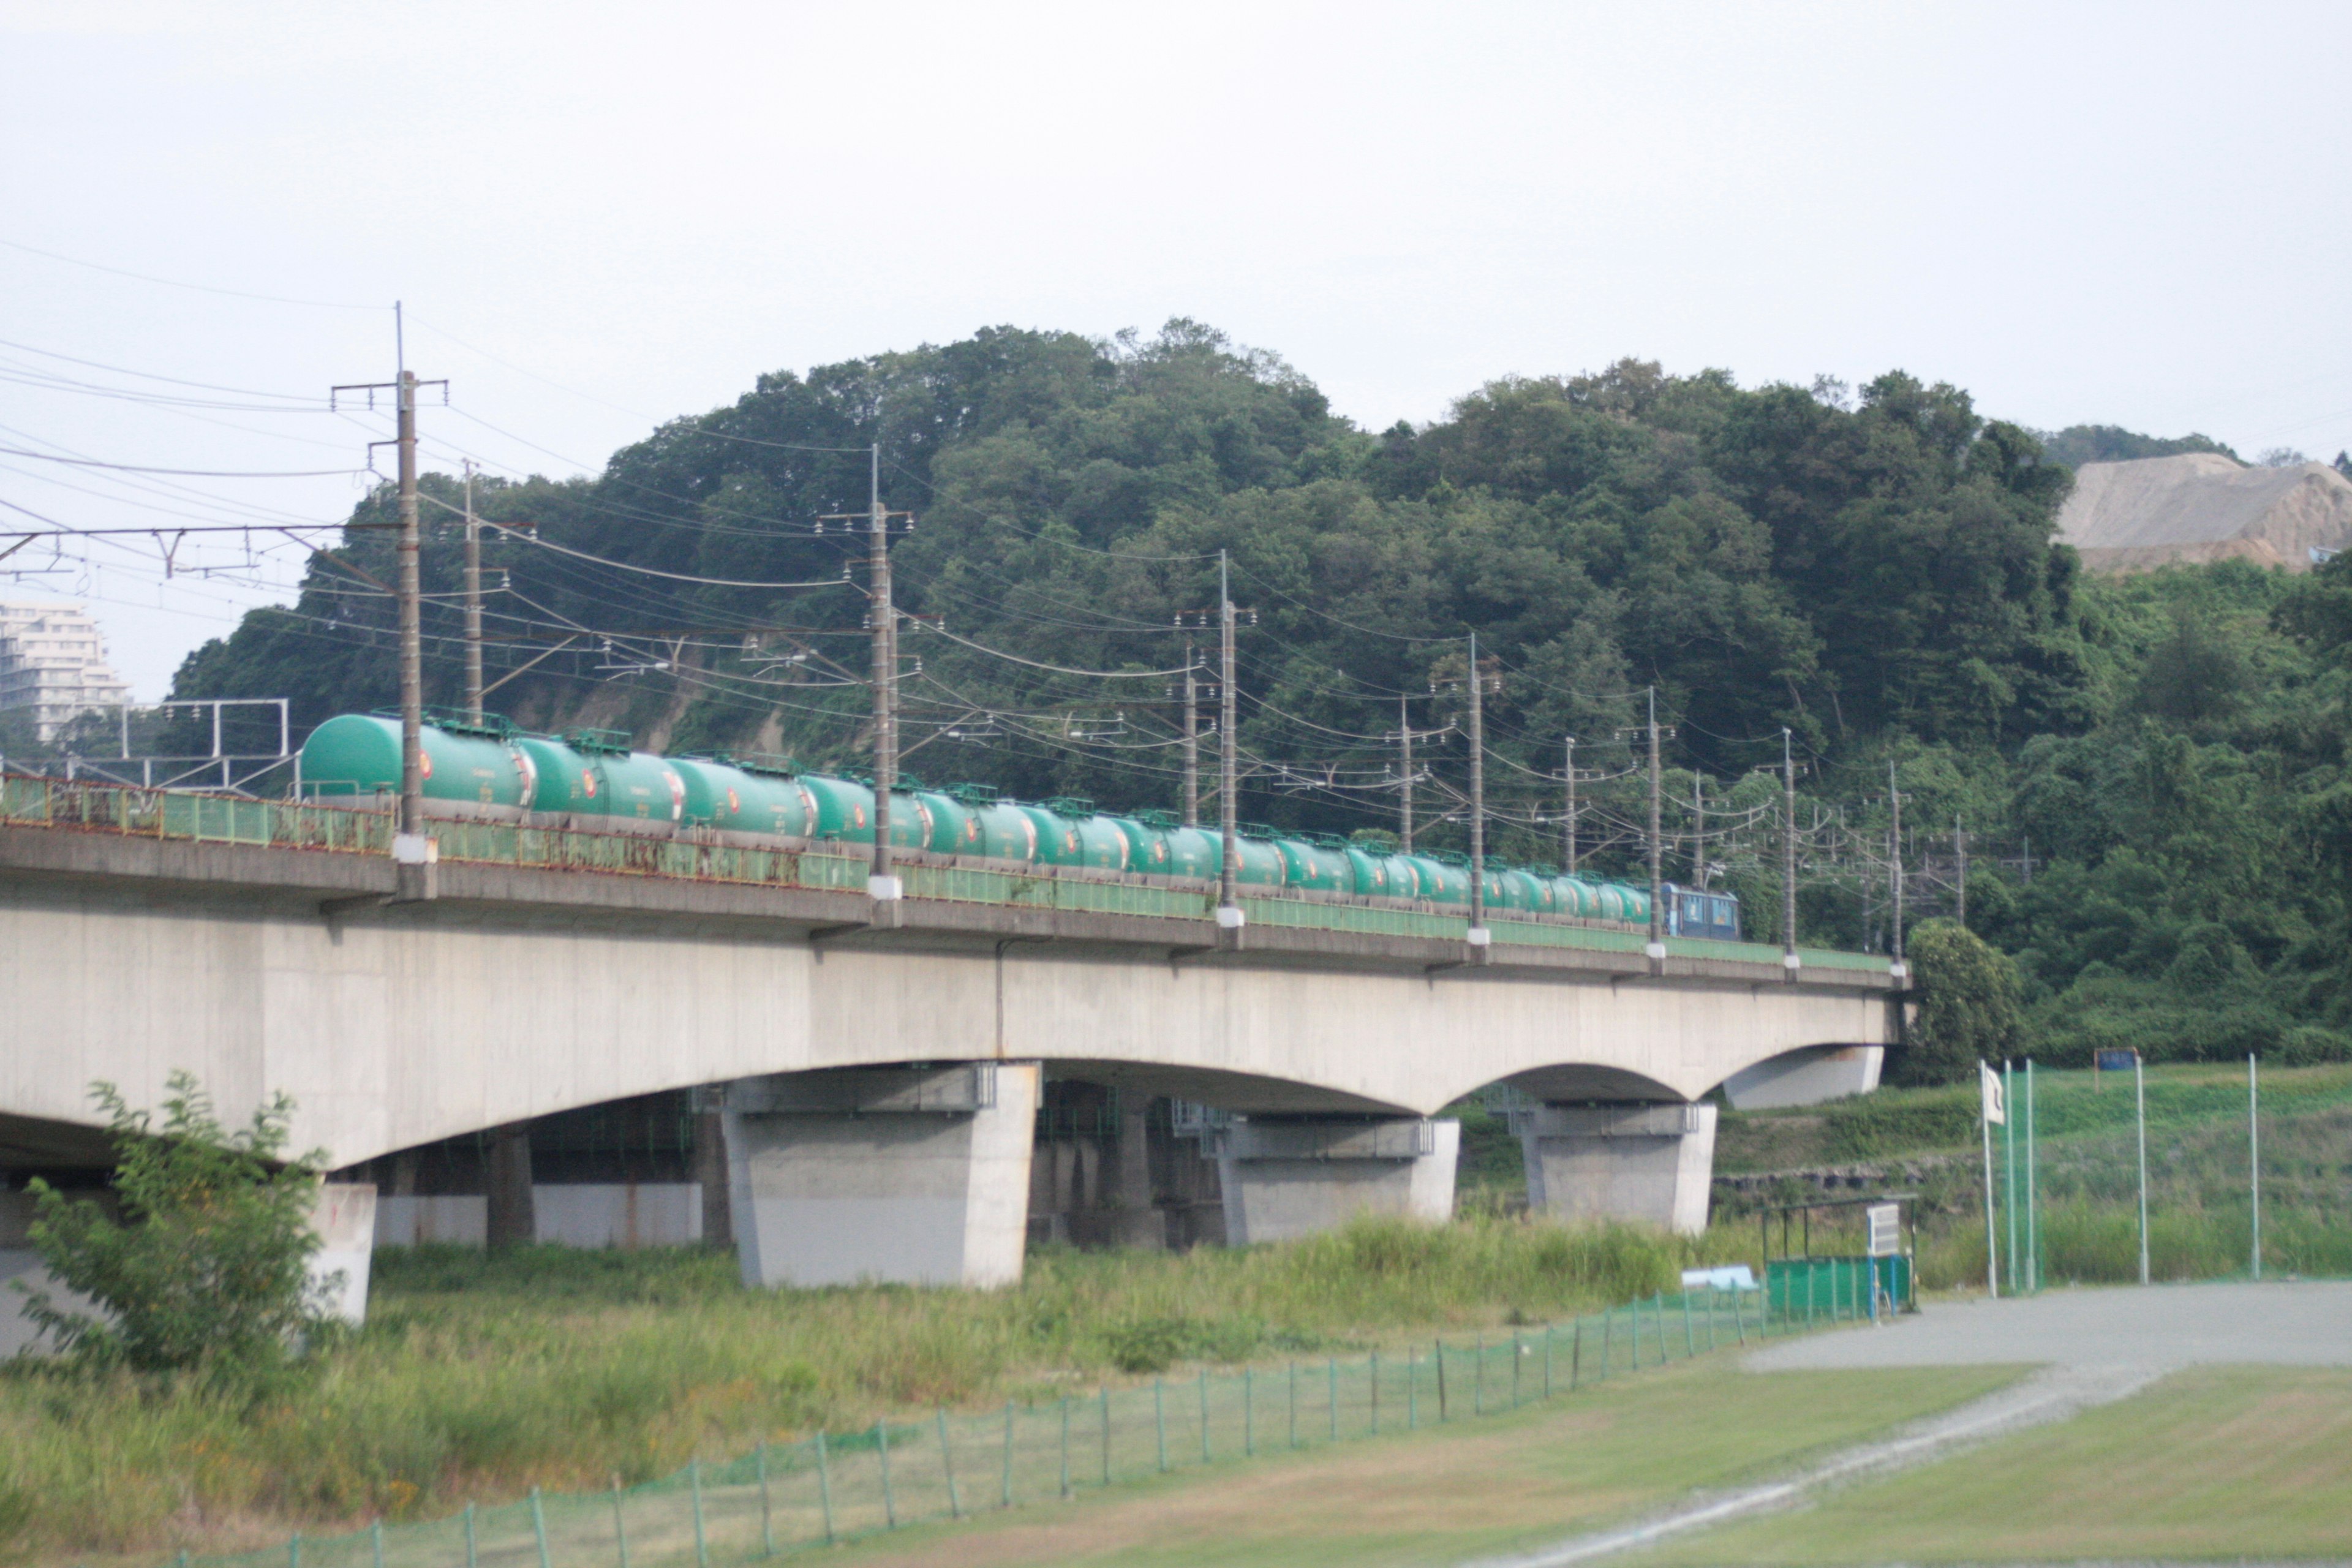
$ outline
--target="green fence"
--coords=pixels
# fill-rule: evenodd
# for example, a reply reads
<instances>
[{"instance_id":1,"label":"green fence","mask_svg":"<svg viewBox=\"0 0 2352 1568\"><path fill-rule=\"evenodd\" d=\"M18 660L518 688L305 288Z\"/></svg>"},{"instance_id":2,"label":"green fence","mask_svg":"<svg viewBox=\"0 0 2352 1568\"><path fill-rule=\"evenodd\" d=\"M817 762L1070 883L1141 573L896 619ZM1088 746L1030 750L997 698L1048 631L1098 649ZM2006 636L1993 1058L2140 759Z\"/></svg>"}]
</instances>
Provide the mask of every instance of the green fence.
<instances>
[{"instance_id":1,"label":"green fence","mask_svg":"<svg viewBox=\"0 0 2352 1568\"><path fill-rule=\"evenodd\" d=\"M384 856L390 853L394 819L385 811L16 776L0 780L0 822L172 839ZM808 849L758 848L658 837L572 831L436 818L430 826L441 860L862 893L870 866L866 854L832 845ZM1011 907L1206 921L1213 914L1213 894L1147 882L904 862L899 868L908 896ZM1467 915L1274 895L1243 897L1248 920L1260 925L1463 942L1468 935ZM1505 917L1489 921L1496 943L1638 954L1647 939L1643 930ZM1675 956L1779 965L1781 951L1769 944L1670 937L1667 950ZM1884 957L1806 949L1801 954L1808 968L1885 972Z\"/></svg>"},{"instance_id":2,"label":"green fence","mask_svg":"<svg viewBox=\"0 0 2352 1568\"><path fill-rule=\"evenodd\" d=\"M1399 1352L1311 1359L1086 1391L982 1414L947 1414L768 1446L723 1462L699 1462L659 1480L600 1492L550 1494L429 1522L375 1526L333 1536L297 1537L268 1551L195 1561L239 1568L593 1568L747 1563L912 1525L1042 1504L1164 1473L1488 1416L1716 1349L1805 1331L1810 1320L1769 1304L1765 1291L1699 1289L1655 1296L1569 1322L1422 1342Z\"/></svg>"},{"instance_id":3,"label":"green fence","mask_svg":"<svg viewBox=\"0 0 2352 1568\"><path fill-rule=\"evenodd\" d=\"M1873 1319L1916 1305L1912 1259L1897 1257L1835 1257L1771 1259L1766 1263L1765 1290L1771 1310L1799 1324Z\"/></svg>"}]
</instances>

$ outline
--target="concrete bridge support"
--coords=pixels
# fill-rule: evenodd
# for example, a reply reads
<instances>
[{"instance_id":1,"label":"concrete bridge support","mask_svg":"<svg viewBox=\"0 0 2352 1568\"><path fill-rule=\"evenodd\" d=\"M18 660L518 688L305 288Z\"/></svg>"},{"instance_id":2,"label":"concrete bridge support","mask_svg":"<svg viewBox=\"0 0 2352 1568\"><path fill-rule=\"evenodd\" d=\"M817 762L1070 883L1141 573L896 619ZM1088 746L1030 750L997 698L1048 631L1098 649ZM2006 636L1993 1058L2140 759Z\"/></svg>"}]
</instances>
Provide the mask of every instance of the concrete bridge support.
<instances>
[{"instance_id":1,"label":"concrete bridge support","mask_svg":"<svg viewBox=\"0 0 2352 1568\"><path fill-rule=\"evenodd\" d=\"M1238 1119L1220 1134L1217 1152L1228 1246L1295 1238L1329 1229L1363 1212L1443 1221L1452 1216L1461 1123L1452 1120L1286 1117Z\"/></svg>"},{"instance_id":2,"label":"concrete bridge support","mask_svg":"<svg viewBox=\"0 0 2352 1568\"><path fill-rule=\"evenodd\" d=\"M1710 1103L1622 1103L1570 1106L1540 1105L1516 1113L1525 1157L1529 1208L1570 1220L1621 1219L1654 1225L1694 1235L1706 1227L1717 1111Z\"/></svg>"},{"instance_id":3,"label":"concrete bridge support","mask_svg":"<svg viewBox=\"0 0 2352 1568\"><path fill-rule=\"evenodd\" d=\"M1021 1278L1030 1188L1030 1166L1042 1069L1035 1062L980 1062L943 1067L833 1069L733 1080L713 1095L724 1121L732 1224L743 1279L753 1286L845 1284L863 1280L991 1288L1015 1283Z\"/></svg>"}]
</instances>

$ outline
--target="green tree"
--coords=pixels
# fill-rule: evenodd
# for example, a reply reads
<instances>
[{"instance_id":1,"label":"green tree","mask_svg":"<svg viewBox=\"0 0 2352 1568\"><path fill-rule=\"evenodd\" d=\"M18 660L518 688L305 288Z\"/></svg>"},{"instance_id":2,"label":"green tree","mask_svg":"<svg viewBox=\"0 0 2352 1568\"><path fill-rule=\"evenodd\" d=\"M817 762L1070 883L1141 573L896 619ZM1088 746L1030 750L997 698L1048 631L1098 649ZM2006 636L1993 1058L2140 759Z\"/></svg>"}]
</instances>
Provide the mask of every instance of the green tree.
<instances>
[{"instance_id":1,"label":"green tree","mask_svg":"<svg viewBox=\"0 0 2352 1568\"><path fill-rule=\"evenodd\" d=\"M71 1311L44 1292L27 1292L26 1315L66 1352L87 1362L147 1372L195 1371L228 1383L247 1382L281 1365L306 1331L319 1327L339 1280L309 1281L307 1268L320 1242L308 1223L323 1165L323 1152L285 1157L292 1103L282 1092L256 1110L248 1126L233 1131L220 1125L209 1098L191 1074L176 1072L170 1077L161 1128L108 1082L93 1085L90 1097L108 1115L118 1160L114 1188L121 1210L119 1220L92 1200L71 1200L37 1178L29 1185L37 1205L30 1238L58 1283L95 1302L97 1313Z\"/></svg>"},{"instance_id":2,"label":"green tree","mask_svg":"<svg viewBox=\"0 0 2352 1568\"><path fill-rule=\"evenodd\" d=\"M1893 1078L1913 1085L1962 1081L1979 1060L1996 1060L2011 1053L2019 1031L2016 973L2011 959L1956 922L1931 920L1912 931L1909 954L1921 1000L1907 1046L1897 1058Z\"/></svg>"}]
</instances>

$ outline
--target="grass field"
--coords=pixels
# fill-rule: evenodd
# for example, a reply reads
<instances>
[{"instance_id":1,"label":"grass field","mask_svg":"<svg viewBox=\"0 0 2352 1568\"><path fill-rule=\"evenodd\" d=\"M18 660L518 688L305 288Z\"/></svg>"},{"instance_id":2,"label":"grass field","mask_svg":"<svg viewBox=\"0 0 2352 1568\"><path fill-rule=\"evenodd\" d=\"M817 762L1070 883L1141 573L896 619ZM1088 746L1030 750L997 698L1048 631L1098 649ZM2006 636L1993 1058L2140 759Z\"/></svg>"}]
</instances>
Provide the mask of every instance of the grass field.
<instances>
[{"instance_id":1,"label":"grass field","mask_svg":"<svg viewBox=\"0 0 2352 1568\"><path fill-rule=\"evenodd\" d=\"M194 1386L89 1377L33 1363L0 1369L0 1560L49 1559L79 1552L213 1551L285 1541L288 1532L446 1516L467 1503L640 1481L812 1432L1035 1400L1173 1368L1365 1350L1426 1335L1564 1318L1661 1289L1704 1247L1645 1232L1474 1217L1440 1227L1369 1220L1297 1244L1180 1255L1038 1253L1020 1287L996 1293L896 1288L746 1292L727 1256L525 1249L507 1256L428 1248L381 1257L366 1331L324 1352L303 1377L256 1402Z\"/></svg>"},{"instance_id":2,"label":"grass field","mask_svg":"<svg viewBox=\"0 0 2352 1568\"><path fill-rule=\"evenodd\" d=\"M1906 1473L1847 1489L1801 1510L1742 1523L1624 1560L1646 1568L1712 1564L1936 1563L2352 1557L2352 1370L2306 1368L2203 1367L2178 1373L2138 1396Z\"/></svg>"},{"instance_id":3,"label":"grass field","mask_svg":"<svg viewBox=\"0 0 2352 1568\"><path fill-rule=\"evenodd\" d=\"M1767 1474L1990 1392L2019 1375L2014 1369L1977 1367L1756 1374L1736 1371L1726 1352L1480 1423L1373 1439L1304 1457L1267 1458L1194 1471L1180 1481L1139 1486L954 1527L925 1528L872 1539L828 1557L850 1568L952 1563L958 1568L1015 1568L1066 1563L1125 1568L1212 1563L1234 1568L1405 1568L1525 1548L1654 1506L1686 1490Z\"/></svg>"}]
</instances>

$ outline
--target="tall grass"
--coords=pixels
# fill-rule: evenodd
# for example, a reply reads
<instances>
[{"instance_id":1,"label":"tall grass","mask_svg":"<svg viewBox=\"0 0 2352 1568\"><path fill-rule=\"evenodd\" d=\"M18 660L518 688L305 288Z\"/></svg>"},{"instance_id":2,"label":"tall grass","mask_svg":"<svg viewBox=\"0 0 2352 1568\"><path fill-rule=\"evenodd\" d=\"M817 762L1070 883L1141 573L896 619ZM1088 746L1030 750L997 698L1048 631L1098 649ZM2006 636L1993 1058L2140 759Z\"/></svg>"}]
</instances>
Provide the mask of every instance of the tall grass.
<instances>
[{"instance_id":1,"label":"tall grass","mask_svg":"<svg viewBox=\"0 0 2352 1568\"><path fill-rule=\"evenodd\" d=\"M2136 1283L2138 1278L2137 1205L2075 1198L2043 1205L2039 1226L2046 1285ZM2151 1206L2148 1229L2151 1279L2173 1282L2244 1277L2251 1266L2251 1218L2248 1214L2189 1206ZM2339 1213L2280 1208L2263 1215L2264 1271L2266 1276L2352 1277L2352 1225ZM1919 1275L1924 1289L1983 1288L1987 1260L1983 1221L1980 1216L1921 1233ZM2008 1237L2006 1215L1997 1218L2006 1289ZM2021 1246L2026 1232L2020 1215Z\"/></svg>"},{"instance_id":2,"label":"tall grass","mask_svg":"<svg viewBox=\"0 0 2352 1568\"><path fill-rule=\"evenodd\" d=\"M1290 1245L1171 1255L1036 1253L1021 1287L995 1293L886 1287L748 1292L734 1282L732 1259L713 1253L586 1253L543 1247L497 1257L433 1247L382 1254L367 1330L321 1352L307 1378L255 1405L188 1385L92 1378L58 1367L17 1364L0 1379L0 1552L14 1561L84 1551L215 1549L283 1539L290 1528L445 1514L467 1501L643 1479L821 1427L853 1429L887 1414L1041 1398L1187 1361L1234 1362L1289 1352L1373 1345L1427 1330L1556 1319L1674 1286L1677 1267L1706 1247L1643 1230L1474 1216L1443 1226L1368 1219Z\"/></svg>"}]
</instances>

